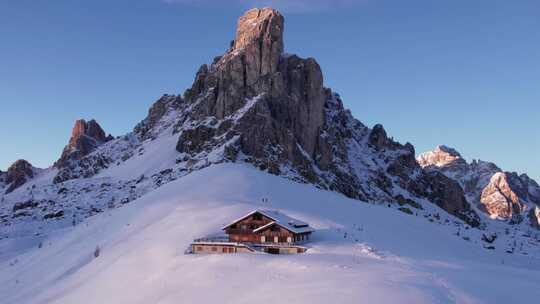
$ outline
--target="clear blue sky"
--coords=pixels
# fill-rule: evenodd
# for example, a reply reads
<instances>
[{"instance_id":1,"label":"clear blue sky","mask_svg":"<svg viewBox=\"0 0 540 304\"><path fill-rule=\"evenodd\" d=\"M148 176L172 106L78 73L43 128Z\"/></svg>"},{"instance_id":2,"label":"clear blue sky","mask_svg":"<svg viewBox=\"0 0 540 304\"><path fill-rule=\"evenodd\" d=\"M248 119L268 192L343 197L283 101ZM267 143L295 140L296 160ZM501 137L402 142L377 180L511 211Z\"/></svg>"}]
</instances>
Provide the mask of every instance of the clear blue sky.
<instances>
[{"instance_id":1,"label":"clear blue sky","mask_svg":"<svg viewBox=\"0 0 540 304\"><path fill-rule=\"evenodd\" d=\"M316 58L323 68L326 85L339 92L355 116L367 125L382 123L390 135L402 142L411 141L419 153L442 143L457 148L468 160L479 158L496 162L505 170L525 172L540 181L540 1L474 0L437 1L429 0L339 0L332 3L320 0L266 1L282 9L286 19L286 51ZM182 93L191 83L200 64L210 62L214 56L222 54L233 37L237 17L248 7L261 4L265 1L155 0L2 0L0 4L0 143L0 169L5 170L15 159L24 158L41 167L52 164L67 141L74 121L79 118L96 118L113 136L129 132L138 121L144 118L151 103L164 93Z\"/></svg>"}]
</instances>

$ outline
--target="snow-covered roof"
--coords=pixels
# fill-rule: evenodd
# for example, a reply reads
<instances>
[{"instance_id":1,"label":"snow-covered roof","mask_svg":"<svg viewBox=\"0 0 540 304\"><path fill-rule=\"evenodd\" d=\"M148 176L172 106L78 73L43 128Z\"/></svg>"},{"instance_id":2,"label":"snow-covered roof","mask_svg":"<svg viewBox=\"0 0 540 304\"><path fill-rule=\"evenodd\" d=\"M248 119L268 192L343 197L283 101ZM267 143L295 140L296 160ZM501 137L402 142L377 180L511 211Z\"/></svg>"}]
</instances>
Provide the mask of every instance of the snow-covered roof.
<instances>
[{"instance_id":1,"label":"snow-covered roof","mask_svg":"<svg viewBox=\"0 0 540 304\"><path fill-rule=\"evenodd\" d=\"M278 211L274 210L256 209L238 219L223 227L222 229L225 229L234 224L256 213L259 213L271 219L271 222L254 230L253 232L257 232L276 224L294 233L306 233L315 231L306 222L293 218Z\"/></svg>"}]
</instances>

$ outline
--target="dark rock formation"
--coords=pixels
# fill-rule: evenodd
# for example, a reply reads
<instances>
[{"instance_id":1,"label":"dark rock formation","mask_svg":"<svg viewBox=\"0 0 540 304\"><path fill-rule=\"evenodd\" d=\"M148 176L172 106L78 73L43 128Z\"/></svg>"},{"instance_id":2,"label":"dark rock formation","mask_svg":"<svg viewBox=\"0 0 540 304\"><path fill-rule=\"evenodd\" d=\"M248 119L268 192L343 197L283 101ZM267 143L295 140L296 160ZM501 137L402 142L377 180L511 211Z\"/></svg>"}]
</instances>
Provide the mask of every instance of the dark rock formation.
<instances>
[{"instance_id":1,"label":"dark rock formation","mask_svg":"<svg viewBox=\"0 0 540 304\"><path fill-rule=\"evenodd\" d=\"M13 212L15 212L22 209L31 209L35 208L39 206L39 202L31 200L27 200L29 201L23 202L15 203L12 209Z\"/></svg>"},{"instance_id":2,"label":"dark rock formation","mask_svg":"<svg viewBox=\"0 0 540 304\"><path fill-rule=\"evenodd\" d=\"M5 193L7 194L13 191L24 184L30 179L34 177L35 172L35 168L31 164L25 160L18 160L10 166L5 174L4 182L7 186Z\"/></svg>"},{"instance_id":3,"label":"dark rock formation","mask_svg":"<svg viewBox=\"0 0 540 304\"><path fill-rule=\"evenodd\" d=\"M6 182L5 182L7 173L0 170L0 189L4 188L6 186Z\"/></svg>"},{"instance_id":4,"label":"dark rock formation","mask_svg":"<svg viewBox=\"0 0 540 304\"><path fill-rule=\"evenodd\" d=\"M528 217L529 215L529 220L531 224L531 226L535 228L540 230L540 207L536 206L534 206L529 212Z\"/></svg>"},{"instance_id":5,"label":"dark rock formation","mask_svg":"<svg viewBox=\"0 0 540 304\"><path fill-rule=\"evenodd\" d=\"M388 139L387 134L384 128L381 124L376 124L370 132L368 140L371 145L378 151L382 150L384 147L388 146L389 142Z\"/></svg>"},{"instance_id":6,"label":"dark rock formation","mask_svg":"<svg viewBox=\"0 0 540 304\"><path fill-rule=\"evenodd\" d=\"M95 155L91 154L100 146L114 139L111 135L106 136L105 132L95 120L86 121L81 119L76 121L68 144L64 149L60 159L53 165L60 170L54 179L54 183L59 183L70 179L82 177L89 177L95 174L108 165L112 161L109 157L99 154Z\"/></svg>"},{"instance_id":7,"label":"dark rock formation","mask_svg":"<svg viewBox=\"0 0 540 304\"><path fill-rule=\"evenodd\" d=\"M169 95L165 94L153 104L149 110L146 118L138 124L134 129L134 131L142 141L147 139L154 138L160 130L158 130L157 126L169 109L177 109L183 102L182 96Z\"/></svg>"},{"instance_id":8,"label":"dark rock formation","mask_svg":"<svg viewBox=\"0 0 540 304\"><path fill-rule=\"evenodd\" d=\"M320 67L313 58L304 59L297 56L284 54L283 37L284 21L282 16L273 9L252 9L239 19L235 40L224 55L216 58L212 64L201 66L190 89L184 93L184 116L177 122L176 131L180 134L176 149L195 162L218 150L228 161L235 161L239 158L273 174L284 175L300 181L313 183L322 188L338 191L350 197L369 201L396 202L403 189L411 194L408 198L401 196L400 200L429 200L471 223L476 223L476 217L464 198L460 187L445 177L426 174L416 162L414 147L410 144L402 145L389 138L381 125L377 125L371 130L358 121L345 109L339 96L323 86L323 77ZM160 100L151 112L164 113ZM142 126L151 125L152 117L160 117L164 114L150 115ZM450 185L450 189L444 189L444 185ZM472 220L466 217L472 214Z\"/></svg>"},{"instance_id":9,"label":"dark rock formation","mask_svg":"<svg viewBox=\"0 0 540 304\"><path fill-rule=\"evenodd\" d=\"M81 159L95 150L99 146L104 143L113 139L111 135L107 136L99 124L94 119L87 122L82 119L76 121L72 131L72 134L68 144L64 149L60 159L55 163L55 167L60 168L66 167L70 165L70 162L76 161Z\"/></svg>"},{"instance_id":10,"label":"dark rock formation","mask_svg":"<svg viewBox=\"0 0 540 304\"><path fill-rule=\"evenodd\" d=\"M466 199L463 191L458 182L455 181L447 177L442 173L434 171L431 171L426 174L427 178L426 181L429 191L428 198L437 205L451 214L469 223L471 226L476 227L480 225L480 219L473 210L471 210L470 206Z\"/></svg>"},{"instance_id":11,"label":"dark rock formation","mask_svg":"<svg viewBox=\"0 0 540 304\"><path fill-rule=\"evenodd\" d=\"M65 211L61 210L56 212L46 214L44 215L44 219L50 219L62 217L64 216L64 212Z\"/></svg>"}]
</instances>

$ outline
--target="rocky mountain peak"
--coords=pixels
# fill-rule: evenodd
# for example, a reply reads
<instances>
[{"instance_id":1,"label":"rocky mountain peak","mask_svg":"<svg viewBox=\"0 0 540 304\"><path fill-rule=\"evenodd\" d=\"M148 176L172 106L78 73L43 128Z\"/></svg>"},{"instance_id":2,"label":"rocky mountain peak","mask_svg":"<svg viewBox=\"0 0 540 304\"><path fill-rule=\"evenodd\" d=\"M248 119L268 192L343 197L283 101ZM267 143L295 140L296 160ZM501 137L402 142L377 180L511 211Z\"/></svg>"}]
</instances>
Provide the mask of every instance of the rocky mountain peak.
<instances>
[{"instance_id":1,"label":"rocky mountain peak","mask_svg":"<svg viewBox=\"0 0 540 304\"><path fill-rule=\"evenodd\" d=\"M297 56L283 56L283 34L284 18L275 9L252 9L239 18L236 39L229 51L209 67L205 64L199 69L192 87L184 95L187 102L195 105L192 114L193 118L198 119L211 116L219 120L227 120L240 110L250 104L250 112L258 111L259 116L252 119L248 128L248 118L243 119L244 135L248 132L255 132L259 138L262 134L255 129L265 128L266 132L273 132L272 136L259 142L243 137L239 139L244 147L259 155L265 154L264 150L270 144L269 140L279 134L280 137L290 137L287 144L281 142L291 156L294 150L300 154L299 146L310 156L314 156L320 130L324 121L324 104L329 97L323 86L322 70L313 58L303 59ZM184 152L184 146L181 142L178 146L180 152ZM196 135L185 132L186 136ZM202 134L206 131L195 131ZM261 117L266 118L262 122Z\"/></svg>"},{"instance_id":2,"label":"rocky mountain peak","mask_svg":"<svg viewBox=\"0 0 540 304\"><path fill-rule=\"evenodd\" d=\"M410 203L415 206L414 200L426 200L439 205L455 215L474 225L477 221L467 202L459 185L441 174L425 174L415 160L414 147L410 144L403 145L388 137L382 125L377 125L371 130L353 117L344 107L339 95L324 87L322 71L315 59L285 54L283 47L284 18L275 9L252 9L239 18L236 37L229 50L222 56L218 57L209 65L202 65L197 73L192 87L186 91L178 108L181 113L174 131L179 134L176 150L181 154L177 163L190 169L222 161L244 161L273 174L286 176L295 180L315 184L322 188L340 192L350 197L369 201ZM411 193L407 197L403 196L404 191Z\"/></svg>"},{"instance_id":3,"label":"rocky mountain peak","mask_svg":"<svg viewBox=\"0 0 540 304\"><path fill-rule=\"evenodd\" d=\"M540 205L540 186L525 174L519 175L514 172L505 172L494 163L480 160L474 160L470 163L466 162L456 150L446 146L439 146L432 151L424 153L417 157L417 162L426 170L439 172L458 182L464 189L467 199L482 212L493 218L509 220L513 222L521 221L529 211ZM531 224L536 225L530 216Z\"/></svg>"},{"instance_id":4,"label":"rocky mountain peak","mask_svg":"<svg viewBox=\"0 0 540 304\"><path fill-rule=\"evenodd\" d=\"M275 45L280 54L283 50L283 41L284 19L282 15L277 10L270 8L255 8L248 11L242 16L238 20L236 32L236 37L234 43L234 50L238 50L248 46L251 44L256 43L262 44L268 46Z\"/></svg>"},{"instance_id":5,"label":"rocky mountain peak","mask_svg":"<svg viewBox=\"0 0 540 304\"><path fill-rule=\"evenodd\" d=\"M466 164L466 162L458 151L452 148L443 145L439 145L432 151L430 151L420 154L417 158L418 163L423 167L433 166L437 167L441 167L451 165L462 164Z\"/></svg>"},{"instance_id":6,"label":"rocky mountain peak","mask_svg":"<svg viewBox=\"0 0 540 304\"><path fill-rule=\"evenodd\" d=\"M100 145L112 139L112 135L106 136L105 132L99 124L94 120L87 121L83 119L80 119L75 122L70 139L67 146L65 147L59 160L55 163L55 167L61 168L67 166L70 161L78 160L92 152Z\"/></svg>"},{"instance_id":7,"label":"rocky mountain peak","mask_svg":"<svg viewBox=\"0 0 540 304\"><path fill-rule=\"evenodd\" d=\"M10 166L5 174L4 183L9 186L5 192L6 194L11 192L25 183L30 179L34 177L34 173L35 169L28 161L22 159L18 160Z\"/></svg>"},{"instance_id":8,"label":"rocky mountain peak","mask_svg":"<svg viewBox=\"0 0 540 304\"><path fill-rule=\"evenodd\" d=\"M108 140L104 131L98 123L93 119L87 122L83 119L81 119L76 121L72 131L72 135L70 139L69 144L74 147L78 145L82 138L87 137L91 138L99 142L104 142Z\"/></svg>"},{"instance_id":9,"label":"rocky mountain peak","mask_svg":"<svg viewBox=\"0 0 540 304\"><path fill-rule=\"evenodd\" d=\"M276 72L278 68L280 57L284 49L283 41L284 19L282 15L277 11L271 8L255 8L248 11L242 16L238 20L235 39L231 44L231 48L221 59L218 64L222 64L227 61L232 57L241 56L245 64L246 81L250 84L254 82L258 76Z\"/></svg>"}]
</instances>

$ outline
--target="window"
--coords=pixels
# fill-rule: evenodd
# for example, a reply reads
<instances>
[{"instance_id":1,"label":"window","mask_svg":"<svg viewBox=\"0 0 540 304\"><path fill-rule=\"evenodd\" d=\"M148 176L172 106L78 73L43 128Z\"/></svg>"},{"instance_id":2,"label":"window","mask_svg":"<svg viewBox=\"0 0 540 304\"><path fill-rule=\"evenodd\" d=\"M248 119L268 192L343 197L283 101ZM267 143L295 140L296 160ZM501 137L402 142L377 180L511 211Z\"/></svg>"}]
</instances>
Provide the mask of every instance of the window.
<instances>
[{"instance_id":1,"label":"window","mask_svg":"<svg viewBox=\"0 0 540 304\"><path fill-rule=\"evenodd\" d=\"M197 251L202 251L203 249L203 248L199 246L198 248L197 246Z\"/></svg>"},{"instance_id":2,"label":"window","mask_svg":"<svg viewBox=\"0 0 540 304\"><path fill-rule=\"evenodd\" d=\"M217 247L213 247L210 249L214 252L217 252Z\"/></svg>"},{"instance_id":3,"label":"window","mask_svg":"<svg viewBox=\"0 0 540 304\"><path fill-rule=\"evenodd\" d=\"M229 253L233 253L234 252L234 248L230 247L229 249L228 247Z\"/></svg>"},{"instance_id":4,"label":"window","mask_svg":"<svg viewBox=\"0 0 540 304\"><path fill-rule=\"evenodd\" d=\"M262 215L258 213L254 213L256 214L253 214L252 219L258 221L262 220Z\"/></svg>"},{"instance_id":5,"label":"window","mask_svg":"<svg viewBox=\"0 0 540 304\"><path fill-rule=\"evenodd\" d=\"M278 238L276 235L274 238L274 243L278 243Z\"/></svg>"},{"instance_id":6,"label":"window","mask_svg":"<svg viewBox=\"0 0 540 304\"><path fill-rule=\"evenodd\" d=\"M241 230L247 230L247 225L243 224L241 226Z\"/></svg>"},{"instance_id":7,"label":"window","mask_svg":"<svg viewBox=\"0 0 540 304\"><path fill-rule=\"evenodd\" d=\"M287 243L292 243L292 237L288 237L287 239Z\"/></svg>"},{"instance_id":8,"label":"window","mask_svg":"<svg viewBox=\"0 0 540 304\"><path fill-rule=\"evenodd\" d=\"M227 253L228 252L228 248L224 247L222 249L222 253Z\"/></svg>"},{"instance_id":9,"label":"window","mask_svg":"<svg viewBox=\"0 0 540 304\"><path fill-rule=\"evenodd\" d=\"M261 236L261 243L265 243L266 242L266 238L263 234L263 236Z\"/></svg>"}]
</instances>

